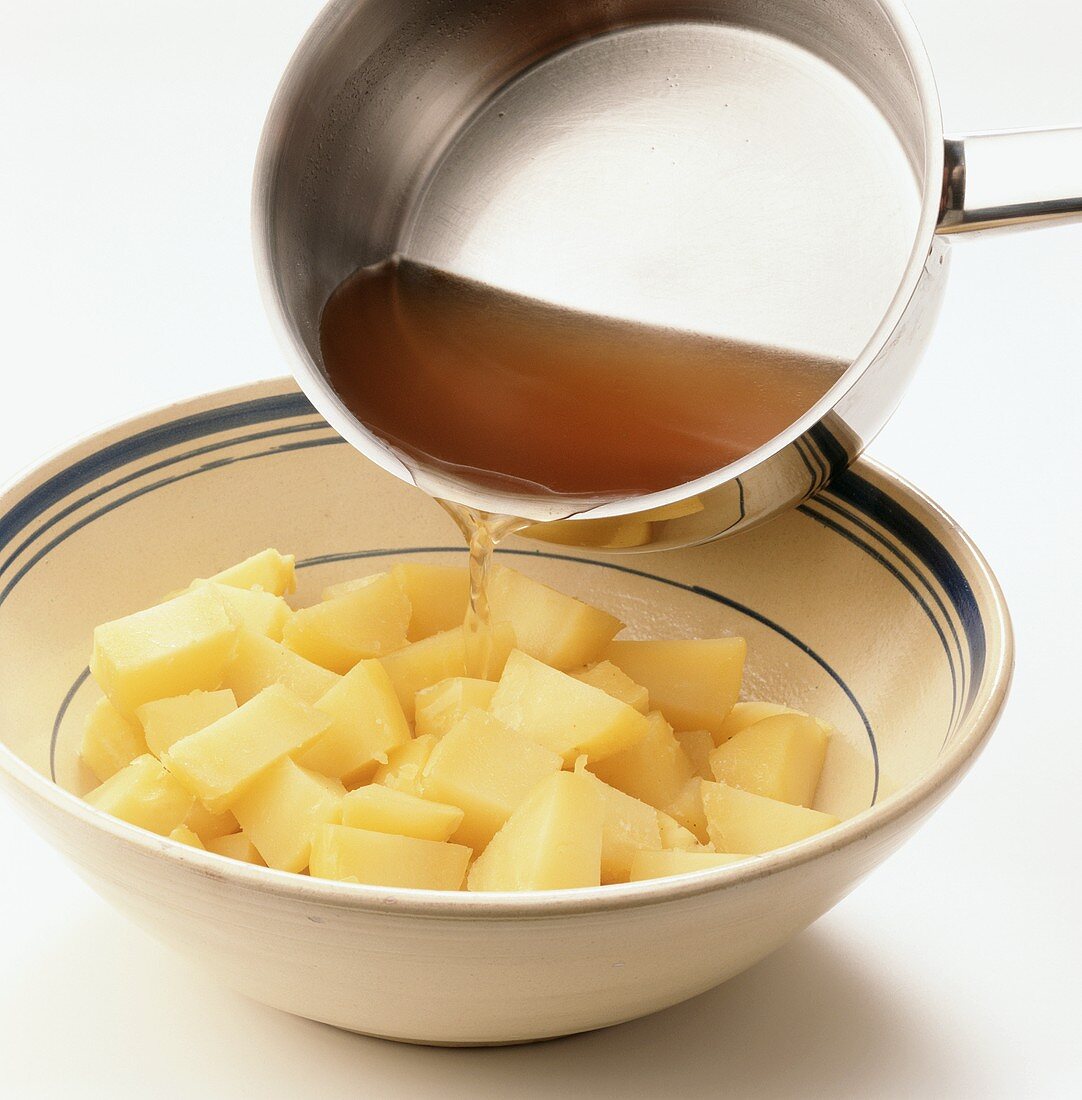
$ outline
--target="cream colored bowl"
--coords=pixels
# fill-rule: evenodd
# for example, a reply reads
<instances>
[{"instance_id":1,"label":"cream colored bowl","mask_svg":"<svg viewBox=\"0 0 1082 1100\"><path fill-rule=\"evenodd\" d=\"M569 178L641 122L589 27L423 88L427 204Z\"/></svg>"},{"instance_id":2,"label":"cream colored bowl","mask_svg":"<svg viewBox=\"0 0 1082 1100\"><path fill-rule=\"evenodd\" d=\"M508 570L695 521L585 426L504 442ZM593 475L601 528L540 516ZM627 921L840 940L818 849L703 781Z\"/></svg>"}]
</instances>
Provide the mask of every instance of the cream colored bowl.
<instances>
[{"instance_id":1,"label":"cream colored bowl","mask_svg":"<svg viewBox=\"0 0 1082 1100\"><path fill-rule=\"evenodd\" d=\"M96 693L86 668L91 629L269 544L298 554L302 602L331 580L374 570L380 560L406 555L442 562L464 558L451 523L434 503L380 471L343 444L289 383L272 381L163 410L86 440L26 475L0 498L0 662L7 686L0 697L0 782L39 830L93 887L140 924L240 991L286 1011L366 1033L419 1042L453 1044L518 1042L597 1028L646 1014L701 993L766 956L830 908L909 835L959 780L992 730L1008 690L1012 660L1011 629L998 585L973 545L935 505L884 470L865 461L811 503L746 535L697 549L615 558L522 541L504 550L517 567L610 609L644 635L744 634L750 643L746 695L782 701L826 718L837 727L817 804L849 819L833 831L771 855L722 869L655 882L535 895L446 894L337 884L250 866L190 849L104 816L76 797L90 785L76 756L82 720Z\"/></svg>"}]
</instances>

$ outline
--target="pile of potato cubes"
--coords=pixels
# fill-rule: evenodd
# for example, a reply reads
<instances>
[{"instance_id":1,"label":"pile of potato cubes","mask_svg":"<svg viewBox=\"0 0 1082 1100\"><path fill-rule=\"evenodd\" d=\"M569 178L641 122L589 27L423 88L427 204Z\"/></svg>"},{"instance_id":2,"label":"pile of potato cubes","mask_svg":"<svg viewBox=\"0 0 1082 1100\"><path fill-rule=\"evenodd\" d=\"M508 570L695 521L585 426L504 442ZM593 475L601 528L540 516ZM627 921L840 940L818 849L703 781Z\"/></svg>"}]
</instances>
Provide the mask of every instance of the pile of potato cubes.
<instances>
[{"instance_id":1,"label":"pile of potato cubes","mask_svg":"<svg viewBox=\"0 0 1082 1100\"><path fill-rule=\"evenodd\" d=\"M294 558L269 549L158 604L95 629L91 671L104 693L89 716L81 757L101 784L85 796L91 806L155 833L235 859L344 882L439 890L516 891L592 887L713 868L800 840L838 823L836 817L811 809L827 746L828 727L804 714L764 702L737 702L746 654L743 639L614 641L623 626L616 618L509 568L496 566L489 590L492 624L484 657L466 643L467 574L464 568L404 561L385 572L333 585L316 605L293 611L283 597L294 590Z\"/></svg>"}]
</instances>

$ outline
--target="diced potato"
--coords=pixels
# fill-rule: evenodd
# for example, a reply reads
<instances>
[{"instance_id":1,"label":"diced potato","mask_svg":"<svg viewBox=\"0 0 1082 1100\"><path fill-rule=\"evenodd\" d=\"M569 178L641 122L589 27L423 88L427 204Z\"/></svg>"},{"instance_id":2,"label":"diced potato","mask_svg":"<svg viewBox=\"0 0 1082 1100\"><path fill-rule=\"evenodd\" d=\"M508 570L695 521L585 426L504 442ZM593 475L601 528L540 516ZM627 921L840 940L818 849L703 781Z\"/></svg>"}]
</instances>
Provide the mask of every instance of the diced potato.
<instances>
[{"instance_id":1,"label":"diced potato","mask_svg":"<svg viewBox=\"0 0 1082 1100\"><path fill-rule=\"evenodd\" d=\"M667 812L681 825L695 836L698 842L705 844L710 841L706 816L702 801L702 779L696 776L684 787L676 798L666 808Z\"/></svg>"},{"instance_id":2,"label":"diced potato","mask_svg":"<svg viewBox=\"0 0 1082 1100\"><path fill-rule=\"evenodd\" d=\"M710 768L709 757L715 746L713 737L709 731L703 730L676 732L676 737L699 777L706 779L714 779L713 773Z\"/></svg>"},{"instance_id":3,"label":"diced potato","mask_svg":"<svg viewBox=\"0 0 1082 1100\"><path fill-rule=\"evenodd\" d=\"M469 578L467 569L460 566L436 565L414 562L403 562L393 566L392 573L408 597L412 610L408 636L411 643L461 626L464 621L469 599Z\"/></svg>"},{"instance_id":4,"label":"diced potato","mask_svg":"<svg viewBox=\"0 0 1082 1100\"><path fill-rule=\"evenodd\" d=\"M491 714L510 729L561 755L565 763L572 764L581 754L597 762L626 750L645 739L648 729L648 719L628 705L598 689L544 664L517 649L511 654L490 705Z\"/></svg>"},{"instance_id":5,"label":"diced potato","mask_svg":"<svg viewBox=\"0 0 1082 1100\"><path fill-rule=\"evenodd\" d=\"M674 728L684 730L708 729L715 736L738 698L746 652L745 639L735 637L701 640L617 641L610 644L604 655L648 691L652 706L663 714Z\"/></svg>"},{"instance_id":6,"label":"diced potato","mask_svg":"<svg viewBox=\"0 0 1082 1100\"><path fill-rule=\"evenodd\" d=\"M310 704L314 703L328 692L339 680L336 674L309 661L280 644L267 638L242 629L238 633L235 653L225 672L224 686L232 690L239 705L246 703L264 689L274 684L281 684Z\"/></svg>"},{"instance_id":7,"label":"diced potato","mask_svg":"<svg viewBox=\"0 0 1082 1100\"><path fill-rule=\"evenodd\" d=\"M312 707L282 685L272 685L235 711L173 745L163 758L163 762L172 774L214 814L230 808L256 778L284 756L304 750L327 728L331 717Z\"/></svg>"},{"instance_id":8,"label":"diced potato","mask_svg":"<svg viewBox=\"0 0 1082 1100\"><path fill-rule=\"evenodd\" d=\"M460 808L431 801L381 785L368 785L348 793L342 805L342 824L351 827L412 837L434 841L448 841L461 824L465 813Z\"/></svg>"},{"instance_id":9,"label":"diced potato","mask_svg":"<svg viewBox=\"0 0 1082 1100\"><path fill-rule=\"evenodd\" d=\"M719 852L741 852L759 854L803 840L840 823L840 819L833 815L771 799L719 783L702 782L702 797L709 827L710 838Z\"/></svg>"},{"instance_id":10,"label":"diced potato","mask_svg":"<svg viewBox=\"0 0 1082 1100\"><path fill-rule=\"evenodd\" d=\"M674 735L671 727L659 713L653 712L644 718L647 728L646 735L635 744L616 754L590 764L590 770L606 783L656 808L671 813L669 806L676 800L695 774L694 769Z\"/></svg>"},{"instance_id":11,"label":"diced potato","mask_svg":"<svg viewBox=\"0 0 1082 1100\"><path fill-rule=\"evenodd\" d=\"M652 807L604 783L590 772L577 770L577 774L582 774L594 783L601 795L603 814L601 858L601 882L605 884L627 882L633 857L638 851L659 849L661 845L658 812Z\"/></svg>"},{"instance_id":12,"label":"diced potato","mask_svg":"<svg viewBox=\"0 0 1082 1100\"><path fill-rule=\"evenodd\" d=\"M182 824L173 829L168 835L170 839L194 848L203 850L205 846L199 836L186 825Z\"/></svg>"},{"instance_id":13,"label":"diced potato","mask_svg":"<svg viewBox=\"0 0 1082 1100\"><path fill-rule=\"evenodd\" d=\"M466 676L466 662L464 628L459 627L416 642L385 657L381 661L393 684L403 711L408 721L414 721L416 695L422 690L447 678Z\"/></svg>"},{"instance_id":14,"label":"diced potato","mask_svg":"<svg viewBox=\"0 0 1082 1100\"><path fill-rule=\"evenodd\" d=\"M136 759L85 796L87 803L122 820L164 836L183 823L193 804L192 795L149 753Z\"/></svg>"},{"instance_id":15,"label":"diced potato","mask_svg":"<svg viewBox=\"0 0 1082 1100\"><path fill-rule=\"evenodd\" d=\"M784 714L792 714L807 717L804 712L785 706L773 703L753 701L751 702L736 702L715 736L715 744L720 746L736 734L766 718ZM830 734L830 725L819 719L815 719L825 733Z\"/></svg>"},{"instance_id":16,"label":"diced potato","mask_svg":"<svg viewBox=\"0 0 1082 1100\"><path fill-rule=\"evenodd\" d=\"M238 630L219 599L208 589L197 589L145 610L95 628L91 670L96 680L122 715L131 716L140 705L152 699L183 694L196 689L217 690L234 650Z\"/></svg>"},{"instance_id":17,"label":"diced potato","mask_svg":"<svg viewBox=\"0 0 1082 1100\"><path fill-rule=\"evenodd\" d=\"M339 582L325 587L321 594L321 602L331 601L373 583L379 582L388 575L387 571L374 573L361 577Z\"/></svg>"},{"instance_id":18,"label":"diced potato","mask_svg":"<svg viewBox=\"0 0 1082 1100\"><path fill-rule=\"evenodd\" d=\"M755 702L736 702L729 714L714 733L715 745L721 745L742 730L768 717L795 712L784 706L772 703L755 701Z\"/></svg>"},{"instance_id":19,"label":"diced potato","mask_svg":"<svg viewBox=\"0 0 1082 1100\"><path fill-rule=\"evenodd\" d=\"M323 825L338 822L346 792L341 782L299 766L286 756L262 773L234 803L233 812L246 835L269 867L298 873L308 867L313 837Z\"/></svg>"},{"instance_id":20,"label":"diced potato","mask_svg":"<svg viewBox=\"0 0 1082 1100\"><path fill-rule=\"evenodd\" d=\"M690 850L697 849L702 847L694 833L688 830L674 818L663 811L657 811L657 816L662 848L668 850Z\"/></svg>"},{"instance_id":21,"label":"diced potato","mask_svg":"<svg viewBox=\"0 0 1082 1100\"><path fill-rule=\"evenodd\" d=\"M295 590L295 556L283 555L274 549L267 549L239 563L212 576L210 580L223 584L246 589L259 589L277 596L283 596Z\"/></svg>"},{"instance_id":22,"label":"diced potato","mask_svg":"<svg viewBox=\"0 0 1082 1100\"><path fill-rule=\"evenodd\" d=\"M380 762L390 750L409 741L411 734L390 679L378 660L366 660L360 662L315 703L316 708L330 716L331 724L310 748L297 756L298 763L322 774L340 779L348 785L355 785L371 777Z\"/></svg>"},{"instance_id":23,"label":"diced potato","mask_svg":"<svg viewBox=\"0 0 1082 1100\"><path fill-rule=\"evenodd\" d=\"M495 567L490 577L488 597L492 621L509 621L515 630L518 648L536 659L561 670L576 669L598 660L606 647L624 625L615 617L506 567Z\"/></svg>"},{"instance_id":24,"label":"diced potato","mask_svg":"<svg viewBox=\"0 0 1082 1100\"><path fill-rule=\"evenodd\" d=\"M649 711L649 694L647 690L634 682L620 669L609 661L601 661L573 674L578 680L601 690L644 714Z\"/></svg>"},{"instance_id":25,"label":"diced potato","mask_svg":"<svg viewBox=\"0 0 1082 1100\"><path fill-rule=\"evenodd\" d=\"M799 806L812 806L826 754L828 737L818 722L812 718L790 713L766 718L736 734L710 754L710 763L714 778L733 787Z\"/></svg>"},{"instance_id":26,"label":"diced potato","mask_svg":"<svg viewBox=\"0 0 1082 1100\"><path fill-rule=\"evenodd\" d=\"M104 782L147 751L147 744L139 725L125 718L106 697L96 702L87 719L80 750L80 756L99 782Z\"/></svg>"},{"instance_id":27,"label":"diced potato","mask_svg":"<svg viewBox=\"0 0 1082 1100\"><path fill-rule=\"evenodd\" d=\"M462 626L465 619L469 598L469 578L467 569L460 566L434 565L411 562L404 562L394 566L390 572L399 583L410 602L412 610L408 639L412 642ZM321 600L333 599L372 582L373 576L368 576L328 586L323 590Z\"/></svg>"},{"instance_id":28,"label":"diced potato","mask_svg":"<svg viewBox=\"0 0 1082 1100\"><path fill-rule=\"evenodd\" d=\"M451 677L418 692L415 702L415 728L418 735L432 734L438 737L447 732L468 710L477 709L485 710L489 707L497 686L495 682L467 677Z\"/></svg>"},{"instance_id":29,"label":"diced potato","mask_svg":"<svg viewBox=\"0 0 1082 1100\"><path fill-rule=\"evenodd\" d=\"M373 577L371 582L335 598L297 611L285 626L284 645L312 662L342 675L361 660L381 657L407 646L406 632L410 621L410 604L398 582L389 573Z\"/></svg>"},{"instance_id":30,"label":"diced potato","mask_svg":"<svg viewBox=\"0 0 1082 1100\"><path fill-rule=\"evenodd\" d=\"M210 589L223 603L238 626L268 637L276 641L281 641L286 624L292 614L290 607L282 597L260 589L247 589L217 582L199 581L192 588L204 586Z\"/></svg>"},{"instance_id":31,"label":"diced potato","mask_svg":"<svg viewBox=\"0 0 1082 1100\"><path fill-rule=\"evenodd\" d=\"M196 834L205 846L212 840L238 832L240 827L234 815L228 811L218 814L213 814L197 800L193 805L185 820L184 825Z\"/></svg>"},{"instance_id":32,"label":"diced potato","mask_svg":"<svg viewBox=\"0 0 1082 1100\"><path fill-rule=\"evenodd\" d=\"M673 875L727 864L814 835L839 819L811 809L831 729L821 721L773 703L737 703L746 648L742 638L614 642L622 624L612 616L503 566L494 566L489 596L493 625L481 627L469 613L468 570L407 560L386 571L328 587L321 604L293 612L281 597L294 587L295 559L269 549L148 609L97 628L90 668L106 693L86 723L81 756L103 783L86 797L89 804L184 844L271 868L349 882L431 889L502 891L587 887ZM630 522L646 528L656 517L643 515Z\"/></svg>"},{"instance_id":33,"label":"diced potato","mask_svg":"<svg viewBox=\"0 0 1082 1100\"><path fill-rule=\"evenodd\" d=\"M421 793L427 799L456 806L464 811L464 820L454 836L455 840L479 851L483 849L535 786L547 776L560 770L563 761L558 755L509 730L489 714L476 710L467 713L433 748L421 777Z\"/></svg>"},{"instance_id":34,"label":"diced potato","mask_svg":"<svg viewBox=\"0 0 1082 1100\"><path fill-rule=\"evenodd\" d=\"M705 870L727 865L750 858L746 855L710 852L698 852L675 850L637 852L633 860L630 872L630 881L638 881L659 878Z\"/></svg>"},{"instance_id":35,"label":"diced potato","mask_svg":"<svg viewBox=\"0 0 1082 1100\"><path fill-rule=\"evenodd\" d=\"M460 890L471 854L469 847L336 825L326 825L317 835L312 847L310 870L311 876L341 881L392 887L454 891Z\"/></svg>"},{"instance_id":36,"label":"diced potato","mask_svg":"<svg viewBox=\"0 0 1082 1100\"><path fill-rule=\"evenodd\" d=\"M205 844L206 850L234 859L260 866L265 866L264 862L249 838L242 831L232 834L212 839Z\"/></svg>"},{"instance_id":37,"label":"diced potato","mask_svg":"<svg viewBox=\"0 0 1082 1100\"><path fill-rule=\"evenodd\" d=\"M432 735L423 735L415 738L388 751L386 763L379 766L373 776L372 783L417 796L421 795L421 776L438 738Z\"/></svg>"},{"instance_id":38,"label":"diced potato","mask_svg":"<svg viewBox=\"0 0 1082 1100\"><path fill-rule=\"evenodd\" d=\"M558 771L540 782L511 815L470 869L467 887L472 891L504 891L549 890L598 886L601 880L601 864L605 811L599 785L586 775Z\"/></svg>"},{"instance_id":39,"label":"diced potato","mask_svg":"<svg viewBox=\"0 0 1082 1100\"><path fill-rule=\"evenodd\" d=\"M136 715L144 730L147 745L152 753L160 758L173 744L223 717L237 708L235 697L229 689L214 691L195 691L186 695L150 701L137 708Z\"/></svg>"}]
</instances>

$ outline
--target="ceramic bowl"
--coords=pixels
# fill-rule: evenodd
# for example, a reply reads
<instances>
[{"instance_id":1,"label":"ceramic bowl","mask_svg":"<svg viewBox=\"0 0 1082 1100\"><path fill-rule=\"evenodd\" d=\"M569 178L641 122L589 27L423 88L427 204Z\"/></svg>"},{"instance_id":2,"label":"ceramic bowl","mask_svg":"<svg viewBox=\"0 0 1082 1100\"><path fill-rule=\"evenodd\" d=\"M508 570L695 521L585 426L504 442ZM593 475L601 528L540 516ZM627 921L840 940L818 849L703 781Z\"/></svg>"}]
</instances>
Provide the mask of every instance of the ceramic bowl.
<instances>
[{"instance_id":1,"label":"ceramic bowl","mask_svg":"<svg viewBox=\"0 0 1082 1100\"><path fill-rule=\"evenodd\" d=\"M363 574L405 555L436 562L461 561L465 553L441 508L364 460L341 441L288 381L254 385L159 411L86 440L27 474L0 497L0 660L9 686L0 696L0 783L38 829L94 888L143 927L246 995L289 1012L369 1034L430 1044L490 1044L527 1041L611 1025L658 1010L704 991L760 960L829 909L905 839L958 782L989 735L1007 695L1012 663L1010 622L996 581L970 541L935 505L885 470L865 460L812 501L756 530L703 547L616 558L521 540L502 551L517 568L616 612L636 634L678 636L740 633L750 642L745 696L777 700L822 716L836 727L816 805L846 817L842 826L798 845L726 868L647 883L530 895L452 894L338 884L255 867L182 846L99 813L77 797L92 785L76 756L83 718L97 694L86 667L92 629L270 544L298 555L301 602L332 580Z\"/></svg>"}]
</instances>

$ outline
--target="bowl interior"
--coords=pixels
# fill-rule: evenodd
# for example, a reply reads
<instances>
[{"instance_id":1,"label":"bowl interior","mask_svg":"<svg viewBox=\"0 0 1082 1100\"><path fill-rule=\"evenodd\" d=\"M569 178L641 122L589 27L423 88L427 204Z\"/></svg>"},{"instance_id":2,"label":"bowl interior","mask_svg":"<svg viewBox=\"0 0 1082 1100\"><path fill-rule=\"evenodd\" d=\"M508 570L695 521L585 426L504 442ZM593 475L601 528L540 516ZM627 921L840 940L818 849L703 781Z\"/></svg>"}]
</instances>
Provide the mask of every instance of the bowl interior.
<instances>
[{"instance_id":1,"label":"bowl interior","mask_svg":"<svg viewBox=\"0 0 1082 1100\"><path fill-rule=\"evenodd\" d=\"M35 470L0 499L0 659L12 687L0 696L0 742L35 771L80 794L92 784L77 755L83 719L98 694L86 668L93 626L146 605L196 576L204 576L269 544L299 556L299 602L311 601L331 581L376 571L402 555L443 562L465 560L457 534L440 507L354 453L291 385L281 380L205 398L153 414L87 440ZM698 548L606 560L600 554L518 540L500 552L513 566L617 613L633 635L688 636L742 633L750 645L744 697L780 701L823 717L836 727L816 805L849 818L920 778L967 728L968 719L1001 689L1009 638L994 582L964 536L924 499L876 467L864 462L807 505L747 534Z\"/></svg>"}]
</instances>

